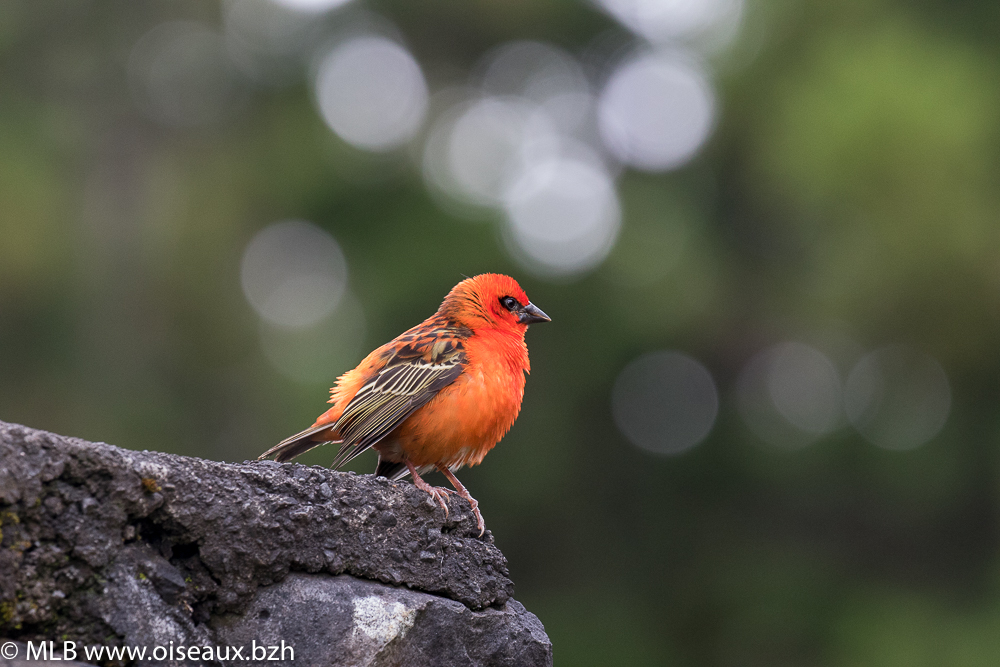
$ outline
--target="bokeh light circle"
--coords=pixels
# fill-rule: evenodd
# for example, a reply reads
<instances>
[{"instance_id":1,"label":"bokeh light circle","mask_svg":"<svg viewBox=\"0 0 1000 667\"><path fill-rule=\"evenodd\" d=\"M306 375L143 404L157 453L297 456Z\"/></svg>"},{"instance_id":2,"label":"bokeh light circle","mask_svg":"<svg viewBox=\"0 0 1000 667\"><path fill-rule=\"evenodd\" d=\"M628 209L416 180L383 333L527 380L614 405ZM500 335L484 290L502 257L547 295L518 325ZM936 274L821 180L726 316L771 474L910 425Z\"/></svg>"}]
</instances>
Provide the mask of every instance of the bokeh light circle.
<instances>
[{"instance_id":1,"label":"bokeh light circle","mask_svg":"<svg viewBox=\"0 0 1000 667\"><path fill-rule=\"evenodd\" d=\"M626 366L617 377L612 391L612 409L615 422L621 432L636 446L648 452L671 455L682 453L702 441L712 429L718 412L718 395L715 383L709 371L699 362L686 354L674 351L659 351L643 355Z\"/></svg>"},{"instance_id":2,"label":"bokeh light circle","mask_svg":"<svg viewBox=\"0 0 1000 667\"><path fill-rule=\"evenodd\" d=\"M315 96L323 119L332 130L346 142L360 149L383 152L399 147L409 141L421 127L428 106L428 89L420 66L408 51L392 40L378 36L359 36L338 44L321 59L315 79Z\"/></svg>"},{"instance_id":3,"label":"bokeh light circle","mask_svg":"<svg viewBox=\"0 0 1000 667\"><path fill-rule=\"evenodd\" d=\"M598 0L599 4L610 14L631 30L653 42L664 42L697 35L739 20L742 13L743 0Z\"/></svg>"},{"instance_id":4,"label":"bokeh light circle","mask_svg":"<svg viewBox=\"0 0 1000 667\"><path fill-rule=\"evenodd\" d=\"M531 41L516 41L501 45L486 57L481 86L485 95L493 97L519 97L529 100L543 109L564 133L578 129L591 113L593 105L589 82L580 65L569 53L550 44Z\"/></svg>"},{"instance_id":5,"label":"bokeh light circle","mask_svg":"<svg viewBox=\"0 0 1000 667\"><path fill-rule=\"evenodd\" d=\"M468 203L483 206L500 206L507 191L528 166L555 154L557 133L549 118L534 105L517 98L495 98L489 97L466 105L440 137L446 142L442 166L432 166L438 176L437 181L450 195Z\"/></svg>"},{"instance_id":6,"label":"bokeh light circle","mask_svg":"<svg viewBox=\"0 0 1000 667\"><path fill-rule=\"evenodd\" d=\"M799 342L787 342L772 349L767 383L770 397L777 411L794 426L804 431L820 435L830 432L837 425L841 404L841 382L836 367L825 355L815 348Z\"/></svg>"},{"instance_id":7,"label":"bokeh light circle","mask_svg":"<svg viewBox=\"0 0 1000 667\"><path fill-rule=\"evenodd\" d=\"M790 341L769 348L748 361L737 382L737 401L740 412L750 429L764 442L787 449L795 449L809 444L836 429L842 422L842 390L840 376L833 362L816 348L800 342Z\"/></svg>"},{"instance_id":8,"label":"bokeh light circle","mask_svg":"<svg viewBox=\"0 0 1000 667\"><path fill-rule=\"evenodd\" d=\"M609 151L624 164L648 171L662 171L680 167L694 156L710 135L715 117L715 101L712 87L706 75L689 61L670 53L648 53L627 61L611 75L601 94L598 107L598 120L601 136Z\"/></svg>"},{"instance_id":9,"label":"bokeh light circle","mask_svg":"<svg viewBox=\"0 0 1000 667\"><path fill-rule=\"evenodd\" d=\"M298 220L275 222L259 232L251 240L244 251L241 267L241 283L245 296L258 315L274 325L297 328L311 326L331 314L340 302L347 286L347 267L345 258L336 240L328 233L311 223Z\"/></svg>"},{"instance_id":10,"label":"bokeh light circle","mask_svg":"<svg viewBox=\"0 0 1000 667\"><path fill-rule=\"evenodd\" d=\"M621 221L621 211L613 181L606 171L591 162L560 157L531 165L509 189L504 206L516 254L541 274L568 275L583 272L600 264L611 250L619 232Z\"/></svg>"},{"instance_id":11,"label":"bokeh light circle","mask_svg":"<svg viewBox=\"0 0 1000 667\"><path fill-rule=\"evenodd\" d=\"M906 346L892 345L874 351L862 358L851 371L845 385L845 410L852 424L865 438L877 446L892 450L909 450L926 443L940 432L947 420L951 405L951 391L946 372L934 358Z\"/></svg>"},{"instance_id":12,"label":"bokeh light circle","mask_svg":"<svg viewBox=\"0 0 1000 667\"><path fill-rule=\"evenodd\" d=\"M313 14L325 12L346 4L351 0L270 0L276 4L300 12Z\"/></svg>"}]
</instances>

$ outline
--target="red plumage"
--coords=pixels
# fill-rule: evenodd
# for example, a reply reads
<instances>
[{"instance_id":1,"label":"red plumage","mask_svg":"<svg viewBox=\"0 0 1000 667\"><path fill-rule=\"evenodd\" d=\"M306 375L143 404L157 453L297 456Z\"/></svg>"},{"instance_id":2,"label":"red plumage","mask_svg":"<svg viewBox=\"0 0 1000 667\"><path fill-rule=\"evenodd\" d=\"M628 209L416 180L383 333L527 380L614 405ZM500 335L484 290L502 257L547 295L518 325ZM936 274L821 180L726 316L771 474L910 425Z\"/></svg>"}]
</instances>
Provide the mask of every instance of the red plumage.
<instances>
[{"instance_id":1,"label":"red plumage","mask_svg":"<svg viewBox=\"0 0 1000 667\"><path fill-rule=\"evenodd\" d=\"M333 467L338 468L372 446L380 453L376 474L396 479L412 473L416 485L436 499L448 513L444 495L452 490L428 485L419 474L434 469L441 471L472 506L481 534L485 526L477 503L452 473L464 465L477 465L512 426L520 410L526 375L530 368L524 336L529 323L550 321L529 299L514 279L500 274L484 274L462 281L449 292L436 314L369 354L357 367L341 376L331 391L332 408L319 417L311 428L286 439L260 456L285 461L328 441L342 444Z\"/></svg>"}]
</instances>

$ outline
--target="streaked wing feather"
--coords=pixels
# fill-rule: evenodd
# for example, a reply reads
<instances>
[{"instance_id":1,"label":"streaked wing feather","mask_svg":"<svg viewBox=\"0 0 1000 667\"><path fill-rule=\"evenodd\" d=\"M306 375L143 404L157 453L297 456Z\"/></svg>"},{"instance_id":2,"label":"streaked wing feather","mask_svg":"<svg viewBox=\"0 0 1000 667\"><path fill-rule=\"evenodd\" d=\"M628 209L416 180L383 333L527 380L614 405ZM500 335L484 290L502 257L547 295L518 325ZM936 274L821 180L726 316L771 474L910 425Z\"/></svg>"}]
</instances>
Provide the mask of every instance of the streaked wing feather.
<instances>
[{"instance_id":1,"label":"streaked wing feather","mask_svg":"<svg viewBox=\"0 0 1000 667\"><path fill-rule=\"evenodd\" d=\"M450 384L462 373L466 358L460 342L455 340L447 356L438 354L435 361L426 361L420 356L395 356L377 376L358 391L344 410L335 427L344 444L332 467L336 469L347 463L386 436L417 409L427 403L442 389Z\"/></svg>"}]
</instances>

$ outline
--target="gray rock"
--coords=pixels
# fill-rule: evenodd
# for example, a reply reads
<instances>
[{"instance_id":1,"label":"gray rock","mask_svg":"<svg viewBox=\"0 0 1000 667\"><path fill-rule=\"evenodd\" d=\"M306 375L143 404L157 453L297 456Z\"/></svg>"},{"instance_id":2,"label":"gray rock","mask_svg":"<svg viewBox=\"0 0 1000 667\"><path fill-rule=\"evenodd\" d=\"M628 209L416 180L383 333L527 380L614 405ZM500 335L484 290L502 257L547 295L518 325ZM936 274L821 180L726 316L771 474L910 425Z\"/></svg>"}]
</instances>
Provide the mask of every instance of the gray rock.
<instances>
[{"instance_id":1,"label":"gray rock","mask_svg":"<svg viewBox=\"0 0 1000 667\"><path fill-rule=\"evenodd\" d=\"M278 584L261 589L245 615L216 617L212 622L216 639L222 644L237 646L268 645L276 657L311 665L403 665L410 667L494 665L499 666L545 665L551 661L551 649L540 622L513 599L502 608L475 612L458 602L430 594L386 586L345 575L335 577L294 573ZM280 655L283 646L288 648L285 656Z\"/></svg>"},{"instance_id":2,"label":"gray rock","mask_svg":"<svg viewBox=\"0 0 1000 667\"><path fill-rule=\"evenodd\" d=\"M437 504L411 484L293 464L261 463L228 464L153 452L134 452L0 422L0 636L25 642L68 638L81 646L207 646L263 644L267 636L290 644L299 664L370 665L551 665L551 646L539 621L514 600L506 563L488 531L481 539L468 503L451 497L448 518ZM175 664L218 664L214 656L207 660L175 660Z\"/></svg>"}]
</instances>

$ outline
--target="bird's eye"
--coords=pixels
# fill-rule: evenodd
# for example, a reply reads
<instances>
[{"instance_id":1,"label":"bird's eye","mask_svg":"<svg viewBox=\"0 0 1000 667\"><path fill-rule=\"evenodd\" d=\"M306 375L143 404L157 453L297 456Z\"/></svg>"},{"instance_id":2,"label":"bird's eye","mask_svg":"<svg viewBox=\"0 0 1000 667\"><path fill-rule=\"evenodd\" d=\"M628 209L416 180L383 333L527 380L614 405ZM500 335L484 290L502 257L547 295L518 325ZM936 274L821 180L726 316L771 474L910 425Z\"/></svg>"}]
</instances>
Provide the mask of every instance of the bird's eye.
<instances>
[{"instance_id":1,"label":"bird's eye","mask_svg":"<svg viewBox=\"0 0 1000 667\"><path fill-rule=\"evenodd\" d=\"M500 302L503 307L509 311L512 311L520 305L516 299L510 296L500 297Z\"/></svg>"}]
</instances>

